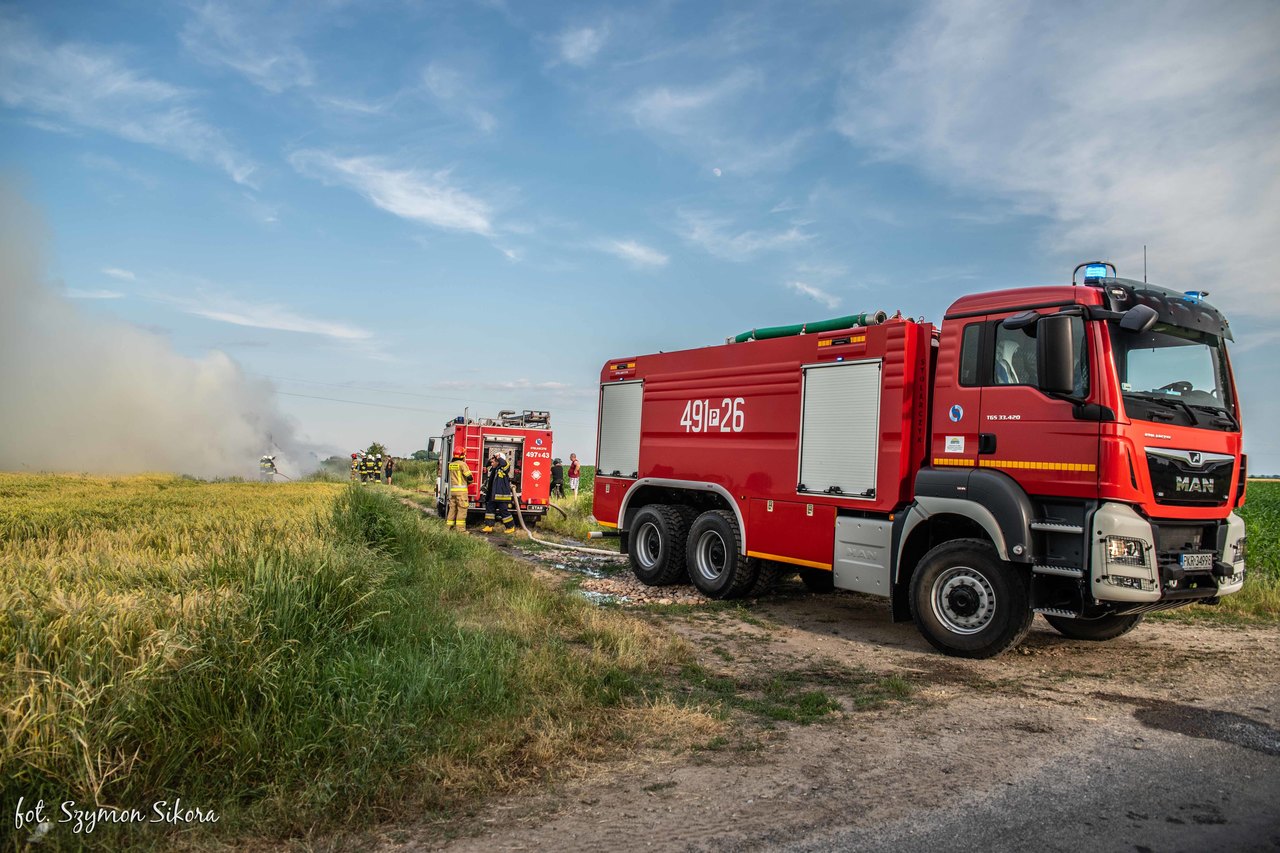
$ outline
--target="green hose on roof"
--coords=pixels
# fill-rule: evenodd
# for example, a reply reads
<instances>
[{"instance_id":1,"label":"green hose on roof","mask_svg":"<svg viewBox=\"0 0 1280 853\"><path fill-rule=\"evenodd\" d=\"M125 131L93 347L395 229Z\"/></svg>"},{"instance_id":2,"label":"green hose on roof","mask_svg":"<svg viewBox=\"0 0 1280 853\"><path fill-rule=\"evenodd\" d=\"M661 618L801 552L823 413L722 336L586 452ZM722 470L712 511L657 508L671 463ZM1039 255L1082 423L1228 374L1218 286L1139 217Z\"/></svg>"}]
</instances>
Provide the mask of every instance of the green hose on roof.
<instances>
[{"instance_id":1,"label":"green hose on roof","mask_svg":"<svg viewBox=\"0 0 1280 853\"><path fill-rule=\"evenodd\" d=\"M806 323L755 329L742 333L731 339L734 342L739 343L755 340L771 339L804 334L826 332L849 328L876 325L884 322L888 317L884 311L871 312Z\"/></svg>"}]
</instances>

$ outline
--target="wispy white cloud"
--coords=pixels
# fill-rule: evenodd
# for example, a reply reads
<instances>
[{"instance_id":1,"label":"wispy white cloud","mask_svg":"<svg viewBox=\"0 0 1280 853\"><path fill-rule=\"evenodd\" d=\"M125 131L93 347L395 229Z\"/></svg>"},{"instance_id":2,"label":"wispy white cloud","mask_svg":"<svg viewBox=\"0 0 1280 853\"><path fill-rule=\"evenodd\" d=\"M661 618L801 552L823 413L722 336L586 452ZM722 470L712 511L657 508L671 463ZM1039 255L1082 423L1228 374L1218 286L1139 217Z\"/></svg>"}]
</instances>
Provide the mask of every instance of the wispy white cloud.
<instances>
[{"instance_id":1,"label":"wispy white cloud","mask_svg":"<svg viewBox=\"0 0 1280 853\"><path fill-rule=\"evenodd\" d=\"M811 236L796 225L781 231L738 230L730 220L701 212L682 211L679 215L682 225L682 236L691 243L699 246L712 255L728 260L745 261L761 252L788 249L804 244Z\"/></svg>"},{"instance_id":2,"label":"wispy white cloud","mask_svg":"<svg viewBox=\"0 0 1280 853\"><path fill-rule=\"evenodd\" d=\"M290 154L289 161L300 173L332 185L344 186L361 194L376 206L399 217L439 228L488 236L493 235L492 210L488 203L457 188L450 183L450 173L446 170L428 173L413 169L395 167L376 157L342 157L319 150L304 150Z\"/></svg>"},{"instance_id":3,"label":"wispy white cloud","mask_svg":"<svg viewBox=\"0 0 1280 853\"><path fill-rule=\"evenodd\" d=\"M490 90L475 81L474 75L464 72L460 67L440 61L432 61L422 72L422 82L425 90L445 112L463 117L483 133L491 133L497 126L497 120L491 112L480 105L481 101L490 100L493 96Z\"/></svg>"},{"instance_id":4,"label":"wispy white cloud","mask_svg":"<svg viewBox=\"0 0 1280 853\"><path fill-rule=\"evenodd\" d=\"M279 304L271 303L254 303L228 296L201 292L195 297L157 296L153 298L190 315L239 326L322 336L344 342L363 342L372 339L372 333L365 329L343 323L305 316Z\"/></svg>"},{"instance_id":5,"label":"wispy white cloud","mask_svg":"<svg viewBox=\"0 0 1280 853\"><path fill-rule=\"evenodd\" d=\"M670 257L658 250L633 240L607 240L597 244L600 250L621 258L637 266L646 267L661 267L666 265Z\"/></svg>"},{"instance_id":6,"label":"wispy white cloud","mask_svg":"<svg viewBox=\"0 0 1280 853\"><path fill-rule=\"evenodd\" d=\"M246 77L250 82L272 93L279 93L291 88L311 86L314 78L311 62L302 50L292 43L282 21L271 15L250 15L245 11L247 7L233 8L225 3L208 1L196 6L181 35L182 43L194 57L210 65L225 65Z\"/></svg>"},{"instance_id":7,"label":"wispy white cloud","mask_svg":"<svg viewBox=\"0 0 1280 853\"><path fill-rule=\"evenodd\" d=\"M836 308L841 302L840 298L818 287L799 281L791 281L786 283L786 287L821 304L830 309Z\"/></svg>"},{"instance_id":8,"label":"wispy white cloud","mask_svg":"<svg viewBox=\"0 0 1280 853\"><path fill-rule=\"evenodd\" d=\"M110 277L125 281L137 281L136 274L131 271L125 269L113 267L106 267L101 269L101 273Z\"/></svg>"},{"instance_id":9,"label":"wispy white cloud","mask_svg":"<svg viewBox=\"0 0 1280 853\"><path fill-rule=\"evenodd\" d=\"M673 143L686 151L716 175L747 175L785 169L793 163L814 132L812 128L787 124L780 127L765 126L758 101L769 93L766 77L754 69L740 68L708 83L685 87L662 85L641 90L630 101L626 110L638 127L665 142Z\"/></svg>"},{"instance_id":10,"label":"wispy white cloud","mask_svg":"<svg viewBox=\"0 0 1280 853\"><path fill-rule=\"evenodd\" d=\"M594 61L608 39L609 31L606 26L581 26L567 29L558 34L554 40L559 61L578 67L586 67Z\"/></svg>"},{"instance_id":11,"label":"wispy white cloud","mask_svg":"<svg viewBox=\"0 0 1280 853\"><path fill-rule=\"evenodd\" d=\"M1248 0L1219 7L1182 3L1160 15L1139 14L1133 7L1092 0L1067 6L1014 6L993 0L958 3L935 0L920 11L882 54L867 55L847 71L835 126L852 140L888 159L918 165L944 182L987 199L1002 199L1012 211L1046 218L1045 242L1065 258L1108 257L1132 275L1140 268L1142 245L1150 245L1165 284L1188 287L1202 281L1230 281L1214 300L1274 315L1280 312L1280 295L1273 273L1280 264L1280 92L1280 58L1274 35L1280 31L1280 6L1265 0ZM1125 48L1099 63L1081 61L1082 33L1102 33Z\"/></svg>"},{"instance_id":12,"label":"wispy white cloud","mask_svg":"<svg viewBox=\"0 0 1280 853\"><path fill-rule=\"evenodd\" d=\"M70 288L66 291L67 297L75 299L98 300L110 300L123 298L124 294L120 292L102 289L88 290L74 288Z\"/></svg>"},{"instance_id":13,"label":"wispy white cloud","mask_svg":"<svg viewBox=\"0 0 1280 853\"><path fill-rule=\"evenodd\" d=\"M126 140L170 151L194 162L217 166L239 183L250 184L255 165L232 146L221 131L201 117L190 92L143 74L103 48L71 42L51 43L25 25L0 15L0 102L10 108L30 111L74 126L104 132Z\"/></svg>"},{"instance_id":14,"label":"wispy white cloud","mask_svg":"<svg viewBox=\"0 0 1280 853\"><path fill-rule=\"evenodd\" d=\"M80 157L81 164L90 169L101 172L109 173L121 176L137 183L149 189L155 189L159 184L157 179L119 161L109 156L92 153L86 153Z\"/></svg>"}]
</instances>

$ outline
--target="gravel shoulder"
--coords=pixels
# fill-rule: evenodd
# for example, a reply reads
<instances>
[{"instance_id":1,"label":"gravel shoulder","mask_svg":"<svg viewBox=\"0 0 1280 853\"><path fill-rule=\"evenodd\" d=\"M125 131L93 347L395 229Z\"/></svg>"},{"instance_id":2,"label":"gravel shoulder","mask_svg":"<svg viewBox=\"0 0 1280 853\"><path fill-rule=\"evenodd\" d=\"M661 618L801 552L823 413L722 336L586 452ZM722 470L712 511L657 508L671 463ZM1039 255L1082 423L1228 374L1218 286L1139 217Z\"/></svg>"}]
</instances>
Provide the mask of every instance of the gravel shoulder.
<instances>
[{"instance_id":1,"label":"gravel shoulder","mask_svg":"<svg viewBox=\"0 0 1280 853\"><path fill-rule=\"evenodd\" d=\"M1280 628L1149 621L1124 638L1101 644L1067 640L1039 620L1020 649L992 661L968 661L937 655L910 624L892 624L884 602L850 593L812 595L794 580L776 594L738 607L708 605L688 587L634 590L621 560L513 544L511 551L556 579L573 578L588 593L626 598L620 605L687 639L704 670L733 684L754 685L803 676L840 706L807 726L739 709L730 712L729 734L691 749L653 747L632 752L536 791L492 801L449 831L407 826L384 833L376 846L388 850L748 850L987 850L1058 849L1135 850L1280 849L1280 707ZM868 678L906 682L910 695L864 704L858 684Z\"/></svg>"}]
</instances>

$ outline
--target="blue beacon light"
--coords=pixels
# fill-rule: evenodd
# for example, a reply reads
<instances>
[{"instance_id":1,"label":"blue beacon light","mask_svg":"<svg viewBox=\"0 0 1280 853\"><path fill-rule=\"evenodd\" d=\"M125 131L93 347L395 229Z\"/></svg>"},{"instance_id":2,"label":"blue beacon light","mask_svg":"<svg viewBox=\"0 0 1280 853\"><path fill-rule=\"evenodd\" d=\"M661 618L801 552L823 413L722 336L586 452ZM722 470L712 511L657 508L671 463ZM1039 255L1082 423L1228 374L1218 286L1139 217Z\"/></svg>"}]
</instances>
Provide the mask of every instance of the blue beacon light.
<instances>
[{"instance_id":1,"label":"blue beacon light","mask_svg":"<svg viewBox=\"0 0 1280 853\"><path fill-rule=\"evenodd\" d=\"M1104 279L1107 277L1107 266L1104 264L1090 264L1085 267L1084 274L1084 278L1086 282Z\"/></svg>"}]
</instances>

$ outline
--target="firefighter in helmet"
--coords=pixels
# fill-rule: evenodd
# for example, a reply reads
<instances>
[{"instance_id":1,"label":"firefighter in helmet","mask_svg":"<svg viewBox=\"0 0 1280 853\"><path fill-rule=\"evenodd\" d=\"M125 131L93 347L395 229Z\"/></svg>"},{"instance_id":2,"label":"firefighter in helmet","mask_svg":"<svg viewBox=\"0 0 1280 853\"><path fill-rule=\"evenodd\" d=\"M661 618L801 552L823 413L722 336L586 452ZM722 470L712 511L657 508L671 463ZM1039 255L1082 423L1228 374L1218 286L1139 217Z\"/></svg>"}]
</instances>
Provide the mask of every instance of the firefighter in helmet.
<instances>
[{"instance_id":1,"label":"firefighter in helmet","mask_svg":"<svg viewBox=\"0 0 1280 853\"><path fill-rule=\"evenodd\" d=\"M465 533L468 507L468 486L474 481L474 476L465 460L465 448L458 447L453 450L452 458L447 467L447 479L449 491L446 524L449 529Z\"/></svg>"},{"instance_id":2,"label":"firefighter in helmet","mask_svg":"<svg viewBox=\"0 0 1280 853\"><path fill-rule=\"evenodd\" d=\"M273 481L276 470L274 460L274 456L264 455L260 459L259 463L260 473L260 479L265 482L269 482Z\"/></svg>"},{"instance_id":3,"label":"firefighter in helmet","mask_svg":"<svg viewBox=\"0 0 1280 853\"><path fill-rule=\"evenodd\" d=\"M512 508L513 499L509 467L504 455L499 451L491 457L486 488L487 499L485 520L487 525L481 530L486 533L493 532L495 517L502 520L504 534L514 534L514 518Z\"/></svg>"},{"instance_id":4,"label":"firefighter in helmet","mask_svg":"<svg viewBox=\"0 0 1280 853\"><path fill-rule=\"evenodd\" d=\"M375 454L372 472L372 477L373 481L379 484L382 484L383 476L383 469L384 465L381 453Z\"/></svg>"},{"instance_id":5,"label":"firefighter in helmet","mask_svg":"<svg viewBox=\"0 0 1280 853\"><path fill-rule=\"evenodd\" d=\"M351 478L353 481L357 479L360 459L360 454L357 452L351 454Z\"/></svg>"}]
</instances>

